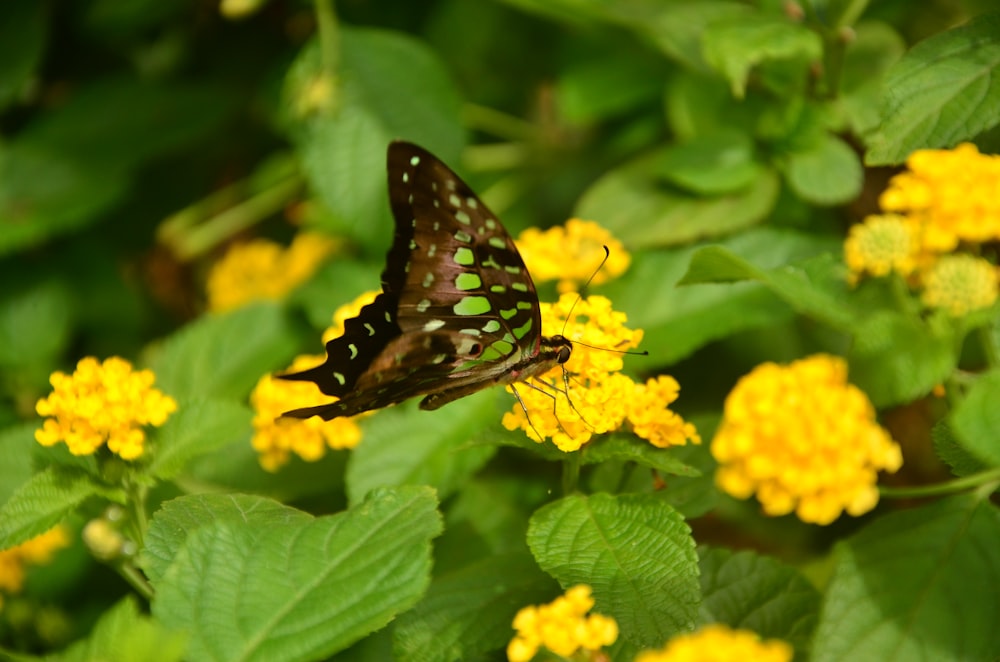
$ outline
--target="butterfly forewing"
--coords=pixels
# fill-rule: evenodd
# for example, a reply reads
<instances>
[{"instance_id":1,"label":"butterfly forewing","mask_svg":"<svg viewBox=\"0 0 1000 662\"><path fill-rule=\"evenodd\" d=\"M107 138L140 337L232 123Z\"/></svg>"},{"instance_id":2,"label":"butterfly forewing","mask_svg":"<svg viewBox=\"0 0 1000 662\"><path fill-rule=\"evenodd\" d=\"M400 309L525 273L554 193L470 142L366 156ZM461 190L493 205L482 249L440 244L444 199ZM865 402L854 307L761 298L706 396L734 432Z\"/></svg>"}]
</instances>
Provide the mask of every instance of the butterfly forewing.
<instances>
[{"instance_id":1,"label":"butterfly forewing","mask_svg":"<svg viewBox=\"0 0 1000 662\"><path fill-rule=\"evenodd\" d=\"M388 149L389 197L395 224L394 237L382 276L383 292L356 317L346 322L344 335L327 343L327 359L320 367L282 377L315 382L324 393L341 398L335 403L286 412L297 417L320 415L327 419L382 407L419 395L429 395L420 405L431 409L498 382L508 382L553 363L569 341L542 342L537 294L529 274L513 242L500 222L454 172L424 149L406 142L393 142Z\"/></svg>"}]
</instances>

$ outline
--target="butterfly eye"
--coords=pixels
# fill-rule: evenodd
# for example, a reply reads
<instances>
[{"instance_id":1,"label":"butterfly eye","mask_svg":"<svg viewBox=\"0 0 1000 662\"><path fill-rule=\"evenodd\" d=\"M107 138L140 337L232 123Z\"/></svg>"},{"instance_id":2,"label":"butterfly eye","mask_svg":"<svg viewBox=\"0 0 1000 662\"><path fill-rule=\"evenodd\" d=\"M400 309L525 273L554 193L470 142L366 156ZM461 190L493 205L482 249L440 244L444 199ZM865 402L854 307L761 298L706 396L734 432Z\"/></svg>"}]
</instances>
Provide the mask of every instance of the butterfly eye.
<instances>
[{"instance_id":1,"label":"butterfly eye","mask_svg":"<svg viewBox=\"0 0 1000 662\"><path fill-rule=\"evenodd\" d=\"M557 364L562 364L566 362L570 357L572 351L570 346L562 346L559 350L557 357Z\"/></svg>"}]
</instances>

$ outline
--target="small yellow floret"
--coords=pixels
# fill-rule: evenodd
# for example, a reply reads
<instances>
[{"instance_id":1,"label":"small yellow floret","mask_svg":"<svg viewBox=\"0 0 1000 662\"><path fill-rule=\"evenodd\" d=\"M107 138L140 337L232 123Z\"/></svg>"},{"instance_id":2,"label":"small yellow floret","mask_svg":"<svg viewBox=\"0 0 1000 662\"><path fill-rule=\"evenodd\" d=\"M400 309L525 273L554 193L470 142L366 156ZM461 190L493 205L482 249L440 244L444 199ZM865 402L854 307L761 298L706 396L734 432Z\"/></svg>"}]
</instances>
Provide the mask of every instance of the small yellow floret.
<instances>
[{"instance_id":1,"label":"small yellow floret","mask_svg":"<svg viewBox=\"0 0 1000 662\"><path fill-rule=\"evenodd\" d=\"M861 390L847 382L847 365L842 359L826 355L817 355L783 366L772 363L764 363L742 378L726 398L723 420L710 447L720 466L716 474L716 485L738 499L756 494L766 514L776 516L794 512L802 521L829 525L844 511L856 516L873 509L878 499L876 484L878 471L896 472L903 462L899 447L876 421L873 406Z\"/></svg>"},{"instance_id":2,"label":"small yellow floret","mask_svg":"<svg viewBox=\"0 0 1000 662\"><path fill-rule=\"evenodd\" d=\"M69 545L69 536L63 526L56 526L48 531L17 546L0 552L0 590L9 594L18 593L23 589L26 565L44 565L50 563L54 552Z\"/></svg>"},{"instance_id":3,"label":"small yellow floret","mask_svg":"<svg viewBox=\"0 0 1000 662\"><path fill-rule=\"evenodd\" d=\"M921 295L922 300L928 307L944 309L953 317L961 317L975 310L988 307L996 301L998 294L998 277L997 268L984 259L964 254L942 256L922 275L923 289Z\"/></svg>"},{"instance_id":4,"label":"small yellow floret","mask_svg":"<svg viewBox=\"0 0 1000 662\"><path fill-rule=\"evenodd\" d=\"M885 276L892 272L907 276L915 270L919 247L919 243L912 226L902 216L891 214L867 217L862 224L853 225L844 246L845 258L853 282L866 274L878 277Z\"/></svg>"}]
</instances>

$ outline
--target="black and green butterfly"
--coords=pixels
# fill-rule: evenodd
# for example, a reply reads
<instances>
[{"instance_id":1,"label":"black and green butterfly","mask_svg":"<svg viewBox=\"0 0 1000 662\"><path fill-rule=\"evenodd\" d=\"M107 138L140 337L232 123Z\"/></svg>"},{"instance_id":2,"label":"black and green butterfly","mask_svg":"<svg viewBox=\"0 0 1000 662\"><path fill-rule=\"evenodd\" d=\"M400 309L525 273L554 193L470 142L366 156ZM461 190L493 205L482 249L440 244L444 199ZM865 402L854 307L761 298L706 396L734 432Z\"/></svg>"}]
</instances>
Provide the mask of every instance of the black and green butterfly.
<instances>
[{"instance_id":1,"label":"black and green butterfly","mask_svg":"<svg viewBox=\"0 0 1000 662\"><path fill-rule=\"evenodd\" d=\"M416 396L425 396L419 406L428 411L493 385L527 380L567 361L572 351L571 341L560 335L543 337L538 299L534 284L510 235L474 192L446 165L423 148L399 140L389 145L387 159L390 204L395 222L395 234L381 278L383 291L355 317L345 322L343 335L326 343L327 357L322 365L300 372L280 376L284 379L314 382L323 393L340 399L332 403L288 411L284 415L303 419L316 415L328 420L388 406Z\"/></svg>"}]
</instances>

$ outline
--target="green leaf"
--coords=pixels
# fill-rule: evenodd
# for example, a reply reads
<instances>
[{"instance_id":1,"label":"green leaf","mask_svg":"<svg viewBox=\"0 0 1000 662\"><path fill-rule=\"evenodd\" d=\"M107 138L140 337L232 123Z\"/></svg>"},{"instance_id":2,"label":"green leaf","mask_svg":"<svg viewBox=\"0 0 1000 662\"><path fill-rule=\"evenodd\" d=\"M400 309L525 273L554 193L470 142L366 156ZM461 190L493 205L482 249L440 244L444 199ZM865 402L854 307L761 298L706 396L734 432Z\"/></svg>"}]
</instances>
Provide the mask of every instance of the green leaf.
<instances>
[{"instance_id":1,"label":"green leaf","mask_svg":"<svg viewBox=\"0 0 1000 662\"><path fill-rule=\"evenodd\" d=\"M863 173L859 158L852 148L840 139L831 135L824 135L820 141L801 151L794 151L786 154L787 162L785 169L786 178L793 191L803 200L817 205L828 206L846 203L856 198L861 192Z\"/></svg>"},{"instance_id":2,"label":"green leaf","mask_svg":"<svg viewBox=\"0 0 1000 662\"><path fill-rule=\"evenodd\" d=\"M518 610L528 605L551 601L559 592L559 586L540 570L528 552L495 555L434 580L423 600L397 620L393 636L396 659L412 662L447 662L470 659L473 655L503 648L513 636L512 621Z\"/></svg>"},{"instance_id":3,"label":"green leaf","mask_svg":"<svg viewBox=\"0 0 1000 662\"><path fill-rule=\"evenodd\" d=\"M940 459L948 465L956 476L966 476L987 470L989 467L970 453L960 442L957 438L948 419L944 419L937 422L931 430L931 435L935 453Z\"/></svg>"},{"instance_id":4,"label":"green leaf","mask_svg":"<svg viewBox=\"0 0 1000 662\"><path fill-rule=\"evenodd\" d=\"M6 501L18 488L32 477L32 452L38 445L34 437L34 431L40 427L37 422L27 422L0 430L0 466L4 467L0 475L0 503Z\"/></svg>"},{"instance_id":5,"label":"green leaf","mask_svg":"<svg viewBox=\"0 0 1000 662\"><path fill-rule=\"evenodd\" d=\"M884 86L881 129L873 138L866 156L866 164L877 165L901 163L914 150L924 148L946 148L972 138L1000 122L1000 12L973 17L967 24L934 35L917 44L887 73Z\"/></svg>"},{"instance_id":6,"label":"green leaf","mask_svg":"<svg viewBox=\"0 0 1000 662\"><path fill-rule=\"evenodd\" d=\"M371 489L378 487L412 484L435 486L441 499L451 494L491 458L497 449L493 445L469 443L494 413L492 393L484 392L457 401L440 410L428 412L417 409L412 404L379 412L365 423L363 440L349 458L346 478L348 495L351 503L359 503ZM491 424L500 426L498 419Z\"/></svg>"},{"instance_id":7,"label":"green leaf","mask_svg":"<svg viewBox=\"0 0 1000 662\"><path fill-rule=\"evenodd\" d=\"M688 69L701 70L709 70L703 54L702 40L708 25L720 20L746 17L752 13L752 9L742 3L723 0L701 0L693 3L658 3L659 12L653 20L637 22L635 27L643 31L661 51Z\"/></svg>"},{"instance_id":8,"label":"green leaf","mask_svg":"<svg viewBox=\"0 0 1000 662\"><path fill-rule=\"evenodd\" d=\"M156 376L156 387L180 401L217 397L235 399L244 399L260 377L287 364L295 350L294 336L281 306L271 303L258 303L222 314L203 316L168 338L153 356L150 365Z\"/></svg>"},{"instance_id":9,"label":"green leaf","mask_svg":"<svg viewBox=\"0 0 1000 662\"><path fill-rule=\"evenodd\" d=\"M1000 396L1000 370L994 369L979 376L952 411L950 417L950 425L962 447L988 466L993 467L1000 466L1000 438L996 435L1000 427L1000 411L996 405Z\"/></svg>"},{"instance_id":10,"label":"green leaf","mask_svg":"<svg viewBox=\"0 0 1000 662\"><path fill-rule=\"evenodd\" d=\"M747 134L734 130L722 130L710 134L697 136L685 142L665 149L660 165L660 171L665 179L692 192L703 195L719 195L738 192L750 185L759 178L762 166L754 160L754 144Z\"/></svg>"},{"instance_id":11,"label":"green leaf","mask_svg":"<svg viewBox=\"0 0 1000 662\"><path fill-rule=\"evenodd\" d=\"M906 45L901 35L890 25L876 21L864 21L855 27L856 39L847 45L845 56L841 93L833 102L842 114L855 136L867 136L877 129L880 122L880 99L883 82L886 72L906 51Z\"/></svg>"},{"instance_id":12,"label":"green leaf","mask_svg":"<svg viewBox=\"0 0 1000 662\"><path fill-rule=\"evenodd\" d=\"M854 331L855 341L848 355L851 380L867 393L877 408L909 402L930 392L935 385L942 383L951 375L957 363L955 342L949 334L939 333L913 317L889 311L879 311L859 320Z\"/></svg>"},{"instance_id":13,"label":"green leaf","mask_svg":"<svg viewBox=\"0 0 1000 662\"><path fill-rule=\"evenodd\" d=\"M658 99L662 93L662 78L649 62L619 51L600 58L572 65L560 76L556 89L558 107L562 115L567 121L577 124L593 123L635 111L636 107Z\"/></svg>"},{"instance_id":14,"label":"green leaf","mask_svg":"<svg viewBox=\"0 0 1000 662\"><path fill-rule=\"evenodd\" d=\"M441 61L424 43L396 32L342 28L340 34L341 62L329 108L303 120L295 108L323 71L318 42L312 42L300 54L286 81L286 112L294 118L293 134L302 155L304 169L314 190L339 223L338 230L347 232L369 245L379 244L390 231L385 175L385 148L390 139L405 138L425 146L454 164L465 141L459 115L460 99Z\"/></svg>"},{"instance_id":15,"label":"green leaf","mask_svg":"<svg viewBox=\"0 0 1000 662\"><path fill-rule=\"evenodd\" d=\"M841 329L850 329L855 319L855 312L842 301L847 291L846 281L841 276L842 264L830 254L823 254L796 265L790 264L769 270L763 270L721 246L710 246L700 250L692 257L689 269L678 284L684 285L697 283L726 282L752 280L760 282L798 311Z\"/></svg>"},{"instance_id":16,"label":"green leaf","mask_svg":"<svg viewBox=\"0 0 1000 662\"><path fill-rule=\"evenodd\" d=\"M801 71L804 78L809 63L818 60L822 53L822 45L817 34L778 15L749 14L745 16L715 21L708 25L703 36L703 51L706 60L729 80L732 93L736 98L743 98L749 73L752 68L766 61L793 60L801 64Z\"/></svg>"},{"instance_id":17,"label":"green leaf","mask_svg":"<svg viewBox=\"0 0 1000 662\"><path fill-rule=\"evenodd\" d=\"M231 401L219 399L205 399L197 401L181 403L178 411L173 414L156 434L155 452L149 471L159 478L168 480L181 472L192 459L215 451L226 446L239 439L250 439L252 413L247 407Z\"/></svg>"},{"instance_id":18,"label":"green leaf","mask_svg":"<svg viewBox=\"0 0 1000 662\"><path fill-rule=\"evenodd\" d=\"M825 596L810 658L814 662L850 660L879 660L887 662L921 660L991 660L1000 655L1000 635L995 616L1000 610L1000 557L994 552L1000 532L1000 516L989 501L964 495L880 517L837 549L837 564Z\"/></svg>"},{"instance_id":19,"label":"green leaf","mask_svg":"<svg viewBox=\"0 0 1000 662\"><path fill-rule=\"evenodd\" d=\"M0 256L24 247L40 244L50 237L82 226L92 221L96 215L117 202L127 189L128 182L123 176L110 174L87 166L68 157L55 147L42 148L19 141L0 146L0 225L4 229L0 234Z\"/></svg>"},{"instance_id":20,"label":"green leaf","mask_svg":"<svg viewBox=\"0 0 1000 662\"><path fill-rule=\"evenodd\" d=\"M41 61L46 41L46 5L32 0L8 0L0 5L0 108L7 106L24 92Z\"/></svg>"},{"instance_id":21,"label":"green leaf","mask_svg":"<svg viewBox=\"0 0 1000 662\"><path fill-rule=\"evenodd\" d=\"M692 477L699 476L699 471L676 458L672 449L657 448L645 440L625 435L614 435L606 439L601 439L584 447L582 458L583 464L598 464L611 460L626 460L672 475Z\"/></svg>"},{"instance_id":22,"label":"green leaf","mask_svg":"<svg viewBox=\"0 0 1000 662\"><path fill-rule=\"evenodd\" d=\"M10 278L0 288L0 365L10 367L43 364L54 359L65 347L69 339L72 318L73 302L67 287L60 281L52 279L26 281L21 278Z\"/></svg>"},{"instance_id":23,"label":"green leaf","mask_svg":"<svg viewBox=\"0 0 1000 662\"><path fill-rule=\"evenodd\" d=\"M539 509L532 517L527 541L539 565L566 587L581 583L591 585L595 601L595 611L612 616L617 620L623 636L633 643L647 647L660 646L674 634L693 629L699 598L697 557L689 530L682 517L672 508L652 495L620 495L569 496Z\"/></svg>"},{"instance_id":24,"label":"green leaf","mask_svg":"<svg viewBox=\"0 0 1000 662\"><path fill-rule=\"evenodd\" d=\"M546 480L516 473L510 476L494 476L480 474L465 483L460 491L450 500L446 519L449 532L460 526L467 526L496 553L524 550L525 546L524 537L531 512L550 498L549 484Z\"/></svg>"},{"instance_id":25,"label":"green leaf","mask_svg":"<svg viewBox=\"0 0 1000 662\"><path fill-rule=\"evenodd\" d=\"M186 497L169 502L151 523L150 536L158 528L155 550L150 540L150 553L157 556L146 566L157 590L152 613L166 625L190 632L189 658L203 660L313 660L327 657L380 628L419 600L430 580L431 539L442 531L436 498L429 487L374 491L363 504L337 515L314 518L295 510L248 497Z\"/></svg>"},{"instance_id":26,"label":"green leaf","mask_svg":"<svg viewBox=\"0 0 1000 662\"><path fill-rule=\"evenodd\" d=\"M169 631L153 619L141 613L134 597L126 596L103 614L86 639L75 643L59 655L60 662L131 662L137 660L148 662L178 662L184 659L186 637L181 633Z\"/></svg>"},{"instance_id":27,"label":"green leaf","mask_svg":"<svg viewBox=\"0 0 1000 662\"><path fill-rule=\"evenodd\" d=\"M703 597L699 615L701 624L724 623L734 628L751 630L766 639L779 639L789 642L799 651L807 650L819 611L820 594L806 579L793 569L773 559L749 551L735 552L723 549L701 549L701 585Z\"/></svg>"},{"instance_id":28,"label":"green leaf","mask_svg":"<svg viewBox=\"0 0 1000 662\"><path fill-rule=\"evenodd\" d=\"M644 156L609 172L599 179L581 196L574 211L574 217L595 220L626 244L635 248L683 244L699 238L718 236L751 226L764 218L772 209L777 199L780 184L777 175L770 170L762 169L752 183L738 192L712 197L698 197L664 186L656 175L664 152L660 150Z\"/></svg>"},{"instance_id":29,"label":"green leaf","mask_svg":"<svg viewBox=\"0 0 1000 662\"><path fill-rule=\"evenodd\" d=\"M49 468L36 474L16 491L11 496L0 508L0 550L15 546L45 532L57 524L89 496L108 493L83 473Z\"/></svg>"}]
</instances>

